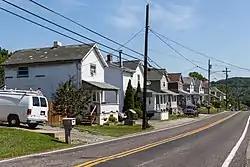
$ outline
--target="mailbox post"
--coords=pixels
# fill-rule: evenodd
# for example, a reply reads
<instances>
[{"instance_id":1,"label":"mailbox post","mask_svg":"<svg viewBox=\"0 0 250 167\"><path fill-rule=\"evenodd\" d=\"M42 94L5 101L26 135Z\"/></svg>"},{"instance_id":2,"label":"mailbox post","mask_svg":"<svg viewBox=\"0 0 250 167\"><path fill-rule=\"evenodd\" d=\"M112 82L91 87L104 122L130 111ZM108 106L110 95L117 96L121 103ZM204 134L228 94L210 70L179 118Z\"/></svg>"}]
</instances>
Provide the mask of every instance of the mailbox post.
<instances>
[{"instance_id":1,"label":"mailbox post","mask_svg":"<svg viewBox=\"0 0 250 167\"><path fill-rule=\"evenodd\" d=\"M76 124L76 119L74 118L63 118L63 124L65 131L65 141L67 144L71 144L71 137L70 133L72 129Z\"/></svg>"}]
</instances>

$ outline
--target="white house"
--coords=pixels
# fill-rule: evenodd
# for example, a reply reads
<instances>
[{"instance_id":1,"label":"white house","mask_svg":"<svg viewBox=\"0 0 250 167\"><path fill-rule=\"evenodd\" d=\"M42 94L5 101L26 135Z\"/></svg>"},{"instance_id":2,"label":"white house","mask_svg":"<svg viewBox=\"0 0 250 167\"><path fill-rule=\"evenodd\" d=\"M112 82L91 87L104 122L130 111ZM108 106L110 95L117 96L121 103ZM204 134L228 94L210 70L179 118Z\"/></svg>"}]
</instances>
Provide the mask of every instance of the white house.
<instances>
[{"instance_id":1,"label":"white house","mask_svg":"<svg viewBox=\"0 0 250 167\"><path fill-rule=\"evenodd\" d=\"M45 96L50 100L52 95L56 90L60 82L68 80L70 76L74 76L76 80L77 85L83 84L87 87L91 87L93 89L92 102L89 107L89 113L94 114L96 123L101 124L107 121L110 114L118 118L119 105L118 88L105 82L104 77L104 69L108 67L108 65L104 59L96 44L74 45L62 46L60 42L54 42L54 45L50 47L19 50L13 53L13 55L2 64L5 70L5 84L8 88L27 89L31 88L35 90L40 88ZM106 91L114 91L114 101L107 103L105 96Z\"/></svg>"},{"instance_id":2,"label":"white house","mask_svg":"<svg viewBox=\"0 0 250 167\"><path fill-rule=\"evenodd\" d=\"M125 94L129 80L131 80L131 84L134 89L136 89L139 82L142 88L143 86L144 79L143 74L143 69L142 62L138 60L135 60L118 62L113 61L113 59L112 55L107 55L107 60L108 68L105 68L105 82L113 85L119 88L120 89L119 96L120 111L122 111L123 106L124 104L124 100ZM114 93L110 92L106 94L106 97L107 101L113 101L115 96L114 97Z\"/></svg>"},{"instance_id":3,"label":"white house","mask_svg":"<svg viewBox=\"0 0 250 167\"><path fill-rule=\"evenodd\" d=\"M148 93L149 94L147 100L147 108L149 112L154 112L155 114L153 118L153 119L157 119L164 120L168 119L168 111L172 110L174 112L178 111L177 110L177 93L173 92L168 89L168 80L167 73L165 69L162 69L150 68L148 72L148 79L149 83L148 88L149 88Z\"/></svg>"}]
</instances>

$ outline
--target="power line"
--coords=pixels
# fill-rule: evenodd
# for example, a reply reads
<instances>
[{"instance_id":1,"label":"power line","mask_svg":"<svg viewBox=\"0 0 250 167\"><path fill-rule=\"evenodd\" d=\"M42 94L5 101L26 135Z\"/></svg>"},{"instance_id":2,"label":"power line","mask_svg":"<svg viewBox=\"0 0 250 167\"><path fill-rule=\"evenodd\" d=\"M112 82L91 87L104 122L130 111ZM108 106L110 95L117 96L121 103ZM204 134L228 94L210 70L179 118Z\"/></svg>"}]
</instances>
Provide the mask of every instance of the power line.
<instances>
[{"instance_id":1,"label":"power line","mask_svg":"<svg viewBox=\"0 0 250 167\"><path fill-rule=\"evenodd\" d=\"M174 43L192 52L207 58L212 59L218 62L220 62L224 64L228 64L227 65L235 67L239 69L250 71L250 69L242 67L226 62L212 57L203 53L197 51L178 42L171 39L165 36L154 31L150 29L151 33L152 31L154 32L160 36L168 40L169 41Z\"/></svg>"},{"instance_id":2,"label":"power line","mask_svg":"<svg viewBox=\"0 0 250 167\"><path fill-rule=\"evenodd\" d=\"M80 34L67 28L60 25L43 17L40 16L21 7L19 7L19 6L5 0L2 0L3 2L8 3L8 4L17 8L34 16L39 18L40 19L50 23L51 24L52 24L65 30L74 34L83 38L91 41L96 43L100 45L116 52L120 52L119 51L113 48L99 42L87 37ZM125 55L129 57L134 59L138 59L139 58L130 55L126 53L123 53L123 55ZM151 59L150 60L159 68L163 68L159 66L156 62ZM141 56L145 56L144 55L138 52L137 54L140 54Z\"/></svg>"},{"instance_id":3,"label":"power line","mask_svg":"<svg viewBox=\"0 0 250 167\"><path fill-rule=\"evenodd\" d=\"M5 0L2 0L3 2L8 3L8 4L17 8L34 16L39 18L40 19L50 23L51 24L52 24L63 29L76 35L88 40L98 44L109 49L114 51L119 52L119 51L111 47L101 43L92 39L82 35L65 27L53 22L54 21L51 21L34 13L27 10L23 8L19 7L19 6ZM126 53L122 53L125 55L132 58L137 59L139 59Z\"/></svg>"},{"instance_id":4,"label":"power line","mask_svg":"<svg viewBox=\"0 0 250 167\"><path fill-rule=\"evenodd\" d=\"M206 71L208 70L204 68L199 66L192 61L187 58L173 47L169 44L157 34L154 32L154 31L150 30L154 35L166 45L179 55L185 59L189 62L194 65L198 68L202 69L202 70Z\"/></svg>"},{"instance_id":5,"label":"power line","mask_svg":"<svg viewBox=\"0 0 250 167\"><path fill-rule=\"evenodd\" d=\"M8 10L1 7L0 8L0 9L6 12L16 16L29 22L44 28L60 35L75 41L81 43L85 45L91 46L91 45L84 42L75 38L65 34L53 29L43 25L32 20L24 17L20 15ZM101 51L105 53L108 53L109 55L109 52L99 48L97 48ZM118 57L120 56L114 55L112 56ZM122 58L125 60L129 61L128 59ZM138 60L140 60L139 58Z\"/></svg>"},{"instance_id":6,"label":"power line","mask_svg":"<svg viewBox=\"0 0 250 167\"><path fill-rule=\"evenodd\" d=\"M127 41L121 46L116 50L119 50L129 43L130 42L142 32L145 28L142 29L134 35ZM113 51L111 54L114 53Z\"/></svg>"},{"instance_id":7,"label":"power line","mask_svg":"<svg viewBox=\"0 0 250 167\"><path fill-rule=\"evenodd\" d=\"M29 1L38 6L47 10L48 11L49 11L67 20L81 27L82 28L83 28L101 37L118 45L122 48L122 47L127 49L137 54L142 55L143 55L143 54L136 51L132 49L125 46L127 44L123 44L123 45L103 35L85 26L84 25L77 22L70 18L65 16L66 15L63 15L56 11L51 9L52 8L45 7L47 6L40 4L42 3L39 3L34 0L29 0ZM141 32L144 28L140 31ZM118 51L120 49L119 47Z\"/></svg>"}]
</instances>

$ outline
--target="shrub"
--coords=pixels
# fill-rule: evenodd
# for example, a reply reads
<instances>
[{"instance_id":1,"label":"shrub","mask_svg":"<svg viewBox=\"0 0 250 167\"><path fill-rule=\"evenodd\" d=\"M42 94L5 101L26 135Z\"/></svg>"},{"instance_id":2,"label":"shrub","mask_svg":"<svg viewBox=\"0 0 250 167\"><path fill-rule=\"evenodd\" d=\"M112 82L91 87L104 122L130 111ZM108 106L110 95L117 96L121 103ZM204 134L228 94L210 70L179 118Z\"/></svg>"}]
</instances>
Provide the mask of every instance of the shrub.
<instances>
[{"instance_id":1,"label":"shrub","mask_svg":"<svg viewBox=\"0 0 250 167\"><path fill-rule=\"evenodd\" d=\"M117 121L117 117L116 119L113 115L110 115L108 121L114 123L118 122Z\"/></svg>"},{"instance_id":2,"label":"shrub","mask_svg":"<svg viewBox=\"0 0 250 167\"><path fill-rule=\"evenodd\" d=\"M136 113L138 118L142 118L143 116L143 111L140 109L136 109L138 108L134 109L134 110Z\"/></svg>"}]
</instances>

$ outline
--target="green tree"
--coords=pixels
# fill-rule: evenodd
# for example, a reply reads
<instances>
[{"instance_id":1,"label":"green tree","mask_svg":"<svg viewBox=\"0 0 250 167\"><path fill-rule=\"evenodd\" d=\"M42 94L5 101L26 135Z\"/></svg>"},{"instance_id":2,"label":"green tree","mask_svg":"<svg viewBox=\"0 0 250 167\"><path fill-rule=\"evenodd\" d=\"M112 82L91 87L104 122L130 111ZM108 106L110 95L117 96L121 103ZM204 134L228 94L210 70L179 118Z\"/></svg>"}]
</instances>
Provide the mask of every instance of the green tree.
<instances>
[{"instance_id":1,"label":"green tree","mask_svg":"<svg viewBox=\"0 0 250 167\"><path fill-rule=\"evenodd\" d=\"M10 53L9 52L9 51L5 49L2 49L0 46L0 64L1 64L8 58L10 58L8 57L12 54ZM4 84L4 69L1 65L0 68L0 86Z\"/></svg>"},{"instance_id":2,"label":"green tree","mask_svg":"<svg viewBox=\"0 0 250 167\"><path fill-rule=\"evenodd\" d=\"M81 116L86 112L88 108L88 104L90 103L91 97L91 91L86 89L82 86L79 87L81 88L77 88L73 78L70 78L68 81L60 83L58 88L56 92L52 95L53 107L55 114L56 114L68 117L75 117L81 115Z\"/></svg>"},{"instance_id":3,"label":"green tree","mask_svg":"<svg viewBox=\"0 0 250 167\"><path fill-rule=\"evenodd\" d=\"M136 109L140 109L141 111L142 107L141 105L142 101L142 95L140 83L138 82L136 91L134 97L135 110Z\"/></svg>"},{"instance_id":4,"label":"green tree","mask_svg":"<svg viewBox=\"0 0 250 167\"><path fill-rule=\"evenodd\" d=\"M201 74L197 72L190 72L189 75L189 77L193 77L193 78L201 80L205 80L206 78Z\"/></svg>"},{"instance_id":5,"label":"green tree","mask_svg":"<svg viewBox=\"0 0 250 167\"><path fill-rule=\"evenodd\" d=\"M129 80L127 88L125 95L123 110L123 112L125 112L130 109L134 109L134 92L133 88L131 84L131 80Z\"/></svg>"}]
</instances>

